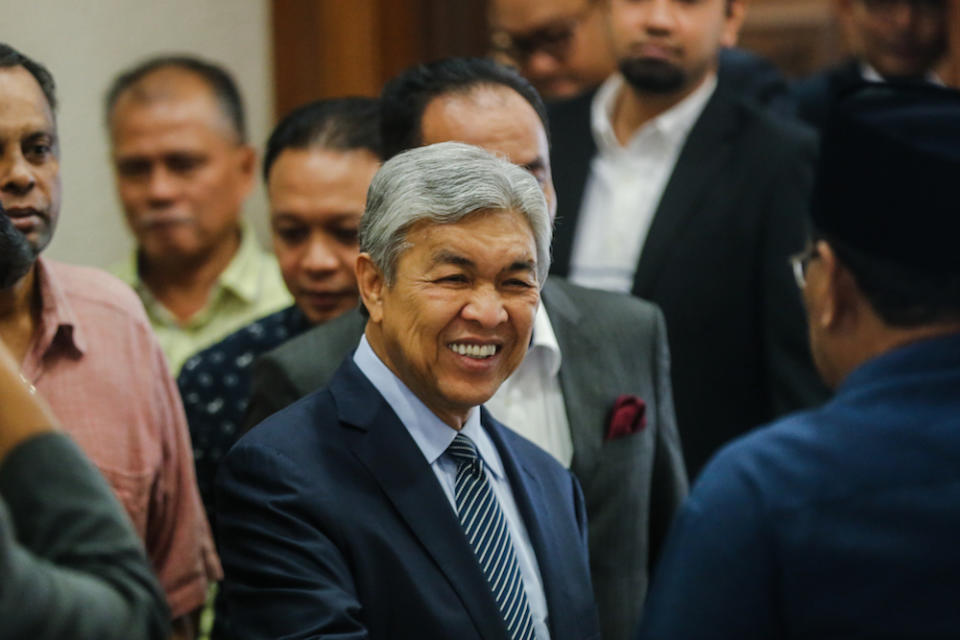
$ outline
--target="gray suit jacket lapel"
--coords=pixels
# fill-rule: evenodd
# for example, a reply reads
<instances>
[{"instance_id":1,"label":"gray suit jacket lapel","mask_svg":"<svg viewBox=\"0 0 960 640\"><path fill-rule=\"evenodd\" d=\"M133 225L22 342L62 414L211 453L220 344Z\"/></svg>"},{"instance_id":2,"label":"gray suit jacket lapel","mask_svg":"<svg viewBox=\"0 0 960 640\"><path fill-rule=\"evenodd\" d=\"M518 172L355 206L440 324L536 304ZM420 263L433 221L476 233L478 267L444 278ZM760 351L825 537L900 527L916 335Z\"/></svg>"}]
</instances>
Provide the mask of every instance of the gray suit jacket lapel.
<instances>
[{"instance_id":1,"label":"gray suit jacket lapel","mask_svg":"<svg viewBox=\"0 0 960 640\"><path fill-rule=\"evenodd\" d=\"M581 318L574 302L556 281L548 280L543 289L543 303L547 311L561 351L562 363L577 362L576 366L561 366L559 375L574 451L571 468L579 478L589 477L592 469L598 463L604 434L595 427L599 424L605 424L606 390L611 386L605 382L610 373L602 365L603 358L597 357L609 348L593 333L576 328Z\"/></svg>"}]
</instances>

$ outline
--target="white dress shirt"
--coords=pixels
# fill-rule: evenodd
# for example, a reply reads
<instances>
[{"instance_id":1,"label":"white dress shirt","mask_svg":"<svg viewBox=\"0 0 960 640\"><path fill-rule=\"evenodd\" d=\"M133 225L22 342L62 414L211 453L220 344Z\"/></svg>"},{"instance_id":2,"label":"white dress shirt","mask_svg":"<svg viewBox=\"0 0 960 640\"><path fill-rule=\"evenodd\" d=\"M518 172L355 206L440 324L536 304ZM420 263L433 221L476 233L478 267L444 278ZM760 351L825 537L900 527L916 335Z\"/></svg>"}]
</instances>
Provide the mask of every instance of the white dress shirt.
<instances>
[{"instance_id":1,"label":"white dress shirt","mask_svg":"<svg viewBox=\"0 0 960 640\"><path fill-rule=\"evenodd\" d=\"M632 289L636 268L655 213L684 143L717 86L716 74L710 75L695 91L668 110L643 125L624 146L617 140L612 121L618 97L625 88L622 76L614 73L599 89L592 102L591 127L597 148L586 184L575 236L571 260L570 280L584 286L630 293Z\"/></svg>"},{"instance_id":2,"label":"white dress shirt","mask_svg":"<svg viewBox=\"0 0 960 640\"><path fill-rule=\"evenodd\" d=\"M376 354L364 335L354 355L354 362L388 403L409 433L429 464L456 515L455 489L457 464L452 457L444 454L458 432L442 421L396 376ZM496 448L480 423L479 408L473 408L460 432L470 438L475 444L489 483L495 494L507 522L525 589L537 640L549 640L547 604L538 562Z\"/></svg>"},{"instance_id":3,"label":"white dress shirt","mask_svg":"<svg viewBox=\"0 0 960 640\"><path fill-rule=\"evenodd\" d=\"M554 456L564 467L569 468L573 455L573 445L562 392L558 377L561 364L561 351L545 308L541 302L536 313L533 330L533 340L524 359L518 368L500 387L495 394L485 405L496 419Z\"/></svg>"}]
</instances>

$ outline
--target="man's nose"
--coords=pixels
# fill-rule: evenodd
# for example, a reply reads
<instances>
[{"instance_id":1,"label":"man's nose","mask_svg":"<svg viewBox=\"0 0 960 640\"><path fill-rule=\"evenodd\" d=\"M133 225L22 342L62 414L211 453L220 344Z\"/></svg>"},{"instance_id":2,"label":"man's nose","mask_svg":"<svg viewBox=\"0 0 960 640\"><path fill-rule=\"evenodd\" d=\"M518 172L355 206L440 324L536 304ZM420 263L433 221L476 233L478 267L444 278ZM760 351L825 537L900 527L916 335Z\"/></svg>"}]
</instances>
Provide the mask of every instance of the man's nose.
<instances>
[{"instance_id":1,"label":"man's nose","mask_svg":"<svg viewBox=\"0 0 960 640\"><path fill-rule=\"evenodd\" d=\"M324 238L322 233L315 231L310 236L301 263L302 268L308 273L313 274L320 274L332 272L337 269L339 262L336 254L333 250L328 239Z\"/></svg>"},{"instance_id":2,"label":"man's nose","mask_svg":"<svg viewBox=\"0 0 960 640\"><path fill-rule=\"evenodd\" d=\"M152 169L149 174L147 184L147 194L149 199L153 202L167 202L175 198L179 188L178 180L166 169L161 166Z\"/></svg>"},{"instance_id":3,"label":"man's nose","mask_svg":"<svg viewBox=\"0 0 960 640\"><path fill-rule=\"evenodd\" d=\"M477 323L484 328L494 328L507 321L508 315L501 295L493 286L485 286L473 290L470 294L470 298L462 311L463 318Z\"/></svg>"},{"instance_id":4,"label":"man's nose","mask_svg":"<svg viewBox=\"0 0 960 640\"><path fill-rule=\"evenodd\" d=\"M670 31L674 29L676 17L673 5L673 0L651 0L647 3L647 7L643 17L643 26L649 31Z\"/></svg>"},{"instance_id":5,"label":"man's nose","mask_svg":"<svg viewBox=\"0 0 960 640\"><path fill-rule=\"evenodd\" d=\"M16 195L23 195L29 192L36 184L34 172L29 163L19 151L15 150L8 153L0 162L0 190Z\"/></svg>"},{"instance_id":6,"label":"man's nose","mask_svg":"<svg viewBox=\"0 0 960 640\"><path fill-rule=\"evenodd\" d=\"M524 64L525 71L525 75L535 79L550 79L559 72L563 64L557 57L550 53L541 49L537 49L530 54Z\"/></svg>"}]
</instances>

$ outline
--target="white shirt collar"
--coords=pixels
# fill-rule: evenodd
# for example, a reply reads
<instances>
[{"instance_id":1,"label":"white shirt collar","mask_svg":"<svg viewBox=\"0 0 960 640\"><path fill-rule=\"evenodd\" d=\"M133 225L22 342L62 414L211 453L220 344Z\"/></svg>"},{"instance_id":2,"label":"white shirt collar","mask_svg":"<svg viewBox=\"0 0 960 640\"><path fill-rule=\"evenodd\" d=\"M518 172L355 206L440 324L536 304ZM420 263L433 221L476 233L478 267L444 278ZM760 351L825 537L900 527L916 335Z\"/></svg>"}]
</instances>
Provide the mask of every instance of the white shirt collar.
<instances>
[{"instance_id":1,"label":"white shirt collar","mask_svg":"<svg viewBox=\"0 0 960 640\"><path fill-rule=\"evenodd\" d=\"M447 449L458 432L438 418L387 366L372 349L364 334L354 355L354 362L384 398L407 430L431 466ZM461 432L473 441L484 464L498 478L504 477L504 470L491 440L481 425L479 408L474 408L470 412Z\"/></svg>"},{"instance_id":2,"label":"white shirt collar","mask_svg":"<svg viewBox=\"0 0 960 640\"><path fill-rule=\"evenodd\" d=\"M560 369L562 357L561 350L544 305L541 301L534 318L532 341L527 354L537 349L542 350L551 376L556 376Z\"/></svg>"},{"instance_id":3,"label":"white shirt collar","mask_svg":"<svg viewBox=\"0 0 960 640\"><path fill-rule=\"evenodd\" d=\"M865 62L861 62L860 69L861 75L864 80L868 82L886 82L885 78L871 65ZM932 70L926 73L924 77L926 81L939 86L944 86L944 81Z\"/></svg>"},{"instance_id":4,"label":"white shirt collar","mask_svg":"<svg viewBox=\"0 0 960 640\"><path fill-rule=\"evenodd\" d=\"M615 152L633 148L647 132L657 132L665 139L679 145L683 142L698 119L717 86L717 78L715 73L711 73L696 90L666 111L645 124L635 132L625 147L619 143L613 128L612 119L618 96L625 87L625 81L620 73L615 73L602 84L594 97L591 107L591 122L593 135L598 149L602 152Z\"/></svg>"}]
</instances>

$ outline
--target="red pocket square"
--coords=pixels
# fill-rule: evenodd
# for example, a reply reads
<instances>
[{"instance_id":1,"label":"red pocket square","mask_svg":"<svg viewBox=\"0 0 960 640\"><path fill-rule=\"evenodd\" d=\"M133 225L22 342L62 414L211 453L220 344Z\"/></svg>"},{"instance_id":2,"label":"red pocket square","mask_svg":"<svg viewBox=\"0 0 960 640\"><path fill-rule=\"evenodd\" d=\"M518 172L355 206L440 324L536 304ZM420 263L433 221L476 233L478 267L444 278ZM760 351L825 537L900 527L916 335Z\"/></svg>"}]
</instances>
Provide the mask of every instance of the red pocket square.
<instances>
[{"instance_id":1,"label":"red pocket square","mask_svg":"<svg viewBox=\"0 0 960 640\"><path fill-rule=\"evenodd\" d=\"M606 436L607 440L621 437L641 431L646 425L646 405L643 399L633 395L625 394L618 397L612 410Z\"/></svg>"}]
</instances>

